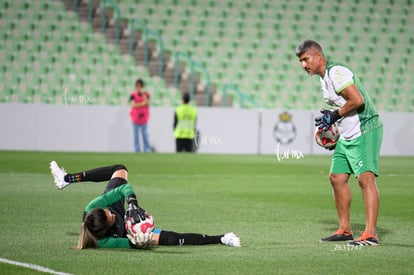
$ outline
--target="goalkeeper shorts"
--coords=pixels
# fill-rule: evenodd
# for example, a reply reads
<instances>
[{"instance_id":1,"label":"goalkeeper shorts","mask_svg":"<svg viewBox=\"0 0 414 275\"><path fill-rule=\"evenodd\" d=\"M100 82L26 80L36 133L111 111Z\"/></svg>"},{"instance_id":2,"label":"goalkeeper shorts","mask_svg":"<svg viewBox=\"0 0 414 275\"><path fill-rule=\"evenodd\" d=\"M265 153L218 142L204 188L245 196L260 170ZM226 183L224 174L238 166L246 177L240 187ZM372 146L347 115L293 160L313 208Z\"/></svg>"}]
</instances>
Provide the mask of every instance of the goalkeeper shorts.
<instances>
[{"instance_id":1,"label":"goalkeeper shorts","mask_svg":"<svg viewBox=\"0 0 414 275\"><path fill-rule=\"evenodd\" d=\"M368 171L373 172L378 177L378 161L382 142L383 132L383 126L373 129L352 140L345 140L339 139L334 152L332 159L330 173L335 174L354 174L356 178L361 174Z\"/></svg>"}]
</instances>

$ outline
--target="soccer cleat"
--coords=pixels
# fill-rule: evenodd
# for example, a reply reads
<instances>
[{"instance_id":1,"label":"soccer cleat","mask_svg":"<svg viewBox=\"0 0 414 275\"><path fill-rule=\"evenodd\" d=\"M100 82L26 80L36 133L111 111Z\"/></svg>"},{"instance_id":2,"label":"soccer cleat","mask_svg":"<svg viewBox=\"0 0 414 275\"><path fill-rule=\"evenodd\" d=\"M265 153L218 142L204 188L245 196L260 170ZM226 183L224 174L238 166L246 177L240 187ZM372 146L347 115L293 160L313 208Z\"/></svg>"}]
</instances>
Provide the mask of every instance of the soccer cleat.
<instances>
[{"instance_id":1,"label":"soccer cleat","mask_svg":"<svg viewBox=\"0 0 414 275\"><path fill-rule=\"evenodd\" d=\"M61 190L68 186L71 183L66 182L64 179L65 175L67 174L65 170L57 165L56 161L51 161L50 164L50 169L52 174L54 178L55 185L58 190Z\"/></svg>"},{"instance_id":2,"label":"soccer cleat","mask_svg":"<svg viewBox=\"0 0 414 275\"><path fill-rule=\"evenodd\" d=\"M379 241L377 237L367 232L364 232L361 236L361 237L354 241L348 243L348 246L375 246L379 245Z\"/></svg>"},{"instance_id":3,"label":"soccer cleat","mask_svg":"<svg viewBox=\"0 0 414 275\"><path fill-rule=\"evenodd\" d=\"M222 237L221 238L221 242L225 245L232 247L241 247L240 240L240 238L236 236L233 232L231 232L226 234Z\"/></svg>"},{"instance_id":4,"label":"soccer cleat","mask_svg":"<svg viewBox=\"0 0 414 275\"><path fill-rule=\"evenodd\" d=\"M352 232L347 232L342 229L338 229L333 235L323 238L320 239L320 242L329 242L342 241L346 241L353 240L353 237Z\"/></svg>"}]
</instances>

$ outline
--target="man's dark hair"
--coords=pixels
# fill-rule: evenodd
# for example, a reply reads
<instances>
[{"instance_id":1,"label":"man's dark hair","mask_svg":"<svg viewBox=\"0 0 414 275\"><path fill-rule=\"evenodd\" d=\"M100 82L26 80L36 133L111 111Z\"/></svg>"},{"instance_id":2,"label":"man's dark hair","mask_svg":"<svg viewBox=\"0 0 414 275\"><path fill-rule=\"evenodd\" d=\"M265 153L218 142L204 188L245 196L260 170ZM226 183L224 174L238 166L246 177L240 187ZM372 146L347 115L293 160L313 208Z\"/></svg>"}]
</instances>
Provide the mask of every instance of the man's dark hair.
<instances>
[{"instance_id":1,"label":"man's dark hair","mask_svg":"<svg viewBox=\"0 0 414 275\"><path fill-rule=\"evenodd\" d=\"M297 46L297 47L295 51L296 56L300 57L303 54L309 50L309 49L313 48L317 49L323 56L323 53L322 48L319 43L313 40L306 40Z\"/></svg>"},{"instance_id":2,"label":"man's dark hair","mask_svg":"<svg viewBox=\"0 0 414 275\"><path fill-rule=\"evenodd\" d=\"M186 104L190 102L190 97L189 93L184 93L182 98L184 103L186 103Z\"/></svg>"},{"instance_id":3,"label":"man's dark hair","mask_svg":"<svg viewBox=\"0 0 414 275\"><path fill-rule=\"evenodd\" d=\"M136 87L139 83L141 87L144 87L145 85L144 81L141 79L137 79L135 83L135 85Z\"/></svg>"}]
</instances>

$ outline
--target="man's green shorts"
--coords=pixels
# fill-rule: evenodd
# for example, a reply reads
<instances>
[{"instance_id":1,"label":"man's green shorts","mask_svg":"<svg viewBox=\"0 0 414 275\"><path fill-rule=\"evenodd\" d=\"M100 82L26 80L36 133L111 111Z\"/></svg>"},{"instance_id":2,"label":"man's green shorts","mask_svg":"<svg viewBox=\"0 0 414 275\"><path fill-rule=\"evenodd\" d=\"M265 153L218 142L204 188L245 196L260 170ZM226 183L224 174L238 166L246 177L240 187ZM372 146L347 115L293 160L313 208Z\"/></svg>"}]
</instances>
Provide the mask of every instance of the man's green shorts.
<instances>
[{"instance_id":1,"label":"man's green shorts","mask_svg":"<svg viewBox=\"0 0 414 275\"><path fill-rule=\"evenodd\" d=\"M365 133L353 140L345 140L339 139L336 145L335 151L332 158L330 173L335 174L353 174L357 177L364 172L371 171L378 177L378 161L382 142L383 132L383 127L379 127Z\"/></svg>"}]
</instances>

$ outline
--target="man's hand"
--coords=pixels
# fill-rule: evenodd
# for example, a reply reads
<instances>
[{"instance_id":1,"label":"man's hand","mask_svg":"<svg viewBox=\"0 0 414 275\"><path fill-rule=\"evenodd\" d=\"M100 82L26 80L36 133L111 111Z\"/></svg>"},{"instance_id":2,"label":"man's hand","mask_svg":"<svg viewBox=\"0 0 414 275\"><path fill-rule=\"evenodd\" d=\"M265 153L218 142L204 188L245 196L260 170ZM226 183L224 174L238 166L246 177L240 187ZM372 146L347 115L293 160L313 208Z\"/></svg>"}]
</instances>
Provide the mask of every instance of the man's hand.
<instances>
[{"instance_id":1,"label":"man's hand","mask_svg":"<svg viewBox=\"0 0 414 275\"><path fill-rule=\"evenodd\" d=\"M319 129L324 129L324 131L327 131L330 127L333 124L338 120L341 118L341 117L337 108L335 111L325 110L323 110L319 111L323 114L320 116L315 118L315 126L319 127Z\"/></svg>"}]
</instances>

